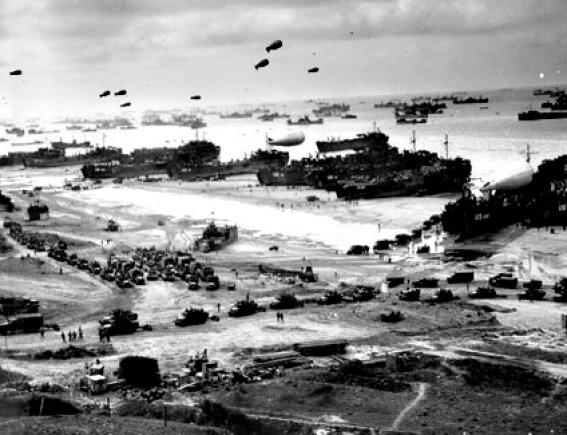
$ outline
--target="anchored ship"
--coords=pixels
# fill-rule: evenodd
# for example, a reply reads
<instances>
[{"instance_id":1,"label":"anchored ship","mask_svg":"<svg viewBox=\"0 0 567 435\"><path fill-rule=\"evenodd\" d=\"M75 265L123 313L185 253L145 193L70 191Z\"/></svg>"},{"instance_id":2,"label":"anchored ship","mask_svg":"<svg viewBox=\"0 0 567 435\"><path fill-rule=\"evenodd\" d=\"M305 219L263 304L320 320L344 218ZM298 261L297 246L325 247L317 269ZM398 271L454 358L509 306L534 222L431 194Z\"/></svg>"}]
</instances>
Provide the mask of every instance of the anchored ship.
<instances>
[{"instance_id":1,"label":"anchored ship","mask_svg":"<svg viewBox=\"0 0 567 435\"><path fill-rule=\"evenodd\" d=\"M388 143L389 137L380 131L378 130L371 132L358 134L356 138L340 140L321 141L317 141L316 144L318 151L322 153L347 150L354 150L384 145Z\"/></svg>"},{"instance_id":2,"label":"anchored ship","mask_svg":"<svg viewBox=\"0 0 567 435\"><path fill-rule=\"evenodd\" d=\"M287 120L287 124L290 125L304 125L319 124L323 124L323 119L321 118L313 120L312 120L307 116L303 116L294 121L290 119Z\"/></svg>"},{"instance_id":3,"label":"anchored ship","mask_svg":"<svg viewBox=\"0 0 567 435\"><path fill-rule=\"evenodd\" d=\"M221 119L232 119L251 118L252 116L252 112L233 112L229 114L221 114L219 115Z\"/></svg>"},{"instance_id":4,"label":"anchored ship","mask_svg":"<svg viewBox=\"0 0 567 435\"><path fill-rule=\"evenodd\" d=\"M61 140L58 141L52 142L51 141L51 145L53 149L59 150L63 151L67 149L78 148L92 148L92 144L88 141L80 142L76 142L76 139L71 142L65 142Z\"/></svg>"},{"instance_id":5,"label":"anchored ship","mask_svg":"<svg viewBox=\"0 0 567 435\"><path fill-rule=\"evenodd\" d=\"M453 100L453 104L484 104L489 102L489 100L487 97L485 98L481 96L477 97L473 97L461 98L455 97Z\"/></svg>"}]
</instances>

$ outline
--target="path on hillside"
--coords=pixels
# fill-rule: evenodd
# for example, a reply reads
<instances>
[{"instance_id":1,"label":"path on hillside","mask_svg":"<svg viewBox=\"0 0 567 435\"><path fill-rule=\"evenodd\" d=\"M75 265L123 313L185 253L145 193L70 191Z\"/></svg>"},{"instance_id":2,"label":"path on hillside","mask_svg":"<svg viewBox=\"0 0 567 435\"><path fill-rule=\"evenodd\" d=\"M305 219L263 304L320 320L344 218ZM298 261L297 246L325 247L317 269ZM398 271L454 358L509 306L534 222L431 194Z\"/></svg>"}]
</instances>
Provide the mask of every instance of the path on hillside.
<instances>
[{"instance_id":1,"label":"path on hillside","mask_svg":"<svg viewBox=\"0 0 567 435\"><path fill-rule=\"evenodd\" d=\"M389 430L393 431L398 429L399 425L402 423L406 416L412 409L418 405L420 401L424 398L427 388L427 383L418 383L418 393L414 400L409 403L400 413L395 420Z\"/></svg>"}]
</instances>

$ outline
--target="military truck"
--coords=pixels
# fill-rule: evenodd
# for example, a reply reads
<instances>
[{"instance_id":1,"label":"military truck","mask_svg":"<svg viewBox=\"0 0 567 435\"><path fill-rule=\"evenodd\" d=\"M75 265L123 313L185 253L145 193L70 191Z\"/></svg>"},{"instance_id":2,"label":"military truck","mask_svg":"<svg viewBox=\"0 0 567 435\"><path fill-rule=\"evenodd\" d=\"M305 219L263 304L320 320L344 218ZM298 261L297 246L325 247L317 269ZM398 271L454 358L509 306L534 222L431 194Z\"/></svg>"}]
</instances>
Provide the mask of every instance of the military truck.
<instances>
[{"instance_id":1,"label":"military truck","mask_svg":"<svg viewBox=\"0 0 567 435\"><path fill-rule=\"evenodd\" d=\"M266 311L266 309L260 306L253 300L251 300L247 295L246 299L237 301L234 305L230 308L228 313L230 317L238 317L251 315L260 312Z\"/></svg>"},{"instance_id":2,"label":"military truck","mask_svg":"<svg viewBox=\"0 0 567 435\"><path fill-rule=\"evenodd\" d=\"M438 285L439 279L435 278L422 278L420 279L412 282L413 287L434 288L438 287Z\"/></svg>"},{"instance_id":3,"label":"military truck","mask_svg":"<svg viewBox=\"0 0 567 435\"><path fill-rule=\"evenodd\" d=\"M420 293L422 291L418 288L414 288L416 289L408 289L401 291L399 295L399 299L402 301L419 301L420 299Z\"/></svg>"},{"instance_id":4,"label":"military truck","mask_svg":"<svg viewBox=\"0 0 567 435\"><path fill-rule=\"evenodd\" d=\"M541 289L537 289L529 288L523 292L518 295L518 299L523 300L525 299L530 300L542 300L544 299L546 294L545 290Z\"/></svg>"},{"instance_id":5,"label":"military truck","mask_svg":"<svg viewBox=\"0 0 567 435\"><path fill-rule=\"evenodd\" d=\"M518 284L518 278L514 277L511 273L500 273L492 277L488 281L491 286L496 287L511 289L516 289Z\"/></svg>"},{"instance_id":6,"label":"military truck","mask_svg":"<svg viewBox=\"0 0 567 435\"><path fill-rule=\"evenodd\" d=\"M175 325L182 327L192 325L197 325L205 323L209 317L209 313L202 309L194 308L190 307L189 309L185 309L174 321Z\"/></svg>"},{"instance_id":7,"label":"military truck","mask_svg":"<svg viewBox=\"0 0 567 435\"><path fill-rule=\"evenodd\" d=\"M555 301L560 302L567 302L567 278L562 278L554 284L554 289L555 293L559 295L554 298Z\"/></svg>"},{"instance_id":8,"label":"military truck","mask_svg":"<svg viewBox=\"0 0 567 435\"><path fill-rule=\"evenodd\" d=\"M108 381L104 373L104 365L100 364L91 364L86 367L85 371L85 375L79 379L79 390L85 391L89 394L93 395L102 394L108 391Z\"/></svg>"},{"instance_id":9,"label":"military truck","mask_svg":"<svg viewBox=\"0 0 567 435\"><path fill-rule=\"evenodd\" d=\"M480 287L472 291L468 296L473 299L486 299L495 298L498 296L496 290L492 287Z\"/></svg>"},{"instance_id":10,"label":"military truck","mask_svg":"<svg viewBox=\"0 0 567 435\"><path fill-rule=\"evenodd\" d=\"M19 314L12 316L6 317L6 321L4 323L0 323L0 334L4 334L21 332L26 333L37 333L44 326L44 320L43 315L39 313L30 313L26 314Z\"/></svg>"},{"instance_id":11,"label":"military truck","mask_svg":"<svg viewBox=\"0 0 567 435\"><path fill-rule=\"evenodd\" d=\"M455 296L451 290L442 288L437 291L432 300L432 302L442 303L447 302L448 302L459 299L459 297Z\"/></svg>"},{"instance_id":12,"label":"military truck","mask_svg":"<svg viewBox=\"0 0 567 435\"><path fill-rule=\"evenodd\" d=\"M281 293L277 298L275 302L270 303L270 308L278 310L283 309L291 309L305 306L304 303L296 298L295 294L285 293Z\"/></svg>"},{"instance_id":13,"label":"military truck","mask_svg":"<svg viewBox=\"0 0 567 435\"><path fill-rule=\"evenodd\" d=\"M469 283L473 281L474 279L474 272L456 272L451 275L451 276L447 278L447 282L451 284L460 283Z\"/></svg>"}]
</instances>

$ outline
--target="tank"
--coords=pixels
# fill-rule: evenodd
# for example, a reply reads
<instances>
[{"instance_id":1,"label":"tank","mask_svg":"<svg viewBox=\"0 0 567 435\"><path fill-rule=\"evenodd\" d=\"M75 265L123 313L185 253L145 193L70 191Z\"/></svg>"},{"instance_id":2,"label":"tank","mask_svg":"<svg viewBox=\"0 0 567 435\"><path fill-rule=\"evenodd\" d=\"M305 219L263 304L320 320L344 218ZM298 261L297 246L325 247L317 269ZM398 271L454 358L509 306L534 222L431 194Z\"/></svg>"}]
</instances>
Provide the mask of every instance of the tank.
<instances>
[{"instance_id":1,"label":"tank","mask_svg":"<svg viewBox=\"0 0 567 435\"><path fill-rule=\"evenodd\" d=\"M270 309L291 309L304 306L304 303L296 298L295 294L283 293L278 296L275 302L270 303Z\"/></svg>"},{"instance_id":2,"label":"tank","mask_svg":"<svg viewBox=\"0 0 567 435\"><path fill-rule=\"evenodd\" d=\"M109 316L105 317L99 321L100 325L111 335L130 334L135 332L139 328L138 315L130 310L116 309L111 312Z\"/></svg>"},{"instance_id":3,"label":"tank","mask_svg":"<svg viewBox=\"0 0 567 435\"><path fill-rule=\"evenodd\" d=\"M185 309L175 320L174 322L176 326L185 327L183 326L197 325L205 323L209 317L209 313L203 310L204 309L192 308L190 307L189 309Z\"/></svg>"},{"instance_id":4,"label":"tank","mask_svg":"<svg viewBox=\"0 0 567 435\"><path fill-rule=\"evenodd\" d=\"M238 317L251 315L261 311L265 311L265 308L260 307L255 301L250 299L247 297L246 299L237 301L230 309L228 313L230 317Z\"/></svg>"},{"instance_id":5,"label":"tank","mask_svg":"<svg viewBox=\"0 0 567 435\"><path fill-rule=\"evenodd\" d=\"M329 291L322 297L317 301L318 304L323 305L337 304L342 302L343 301L343 297L339 292L335 291Z\"/></svg>"}]
</instances>

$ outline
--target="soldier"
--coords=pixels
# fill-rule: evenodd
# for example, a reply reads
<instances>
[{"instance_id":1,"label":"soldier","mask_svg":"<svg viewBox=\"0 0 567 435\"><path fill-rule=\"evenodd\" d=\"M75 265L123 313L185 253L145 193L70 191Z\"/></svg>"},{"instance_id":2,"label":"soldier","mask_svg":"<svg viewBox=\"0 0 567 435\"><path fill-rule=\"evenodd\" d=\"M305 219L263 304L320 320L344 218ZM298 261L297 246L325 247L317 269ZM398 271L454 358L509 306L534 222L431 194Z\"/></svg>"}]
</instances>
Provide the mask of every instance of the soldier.
<instances>
[{"instance_id":1,"label":"soldier","mask_svg":"<svg viewBox=\"0 0 567 435\"><path fill-rule=\"evenodd\" d=\"M66 343L66 339L65 334L64 332L61 332L61 337L63 342Z\"/></svg>"},{"instance_id":2,"label":"soldier","mask_svg":"<svg viewBox=\"0 0 567 435\"><path fill-rule=\"evenodd\" d=\"M79 326L78 335L79 333L79 341L81 341L82 343L83 339L83 332L81 326Z\"/></svg>"}]
</instances>

